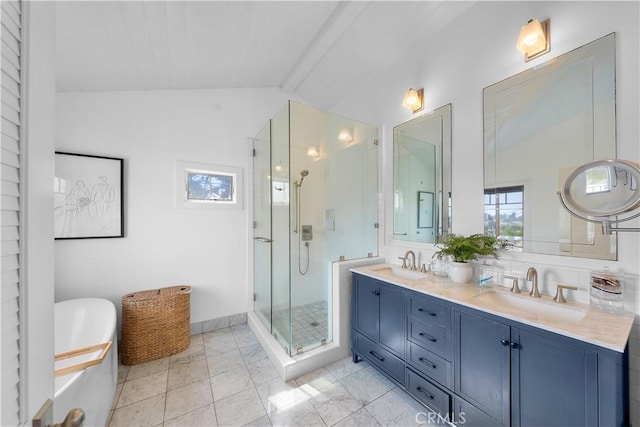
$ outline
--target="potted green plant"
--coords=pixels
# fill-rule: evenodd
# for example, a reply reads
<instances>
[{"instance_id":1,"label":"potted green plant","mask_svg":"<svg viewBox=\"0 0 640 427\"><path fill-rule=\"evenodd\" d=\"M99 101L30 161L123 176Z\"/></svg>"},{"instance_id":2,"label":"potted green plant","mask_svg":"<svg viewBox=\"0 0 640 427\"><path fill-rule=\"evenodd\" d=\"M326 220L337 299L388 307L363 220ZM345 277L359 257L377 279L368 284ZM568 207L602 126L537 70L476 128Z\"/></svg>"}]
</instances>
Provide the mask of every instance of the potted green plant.
<instances>
[{"instance_id":1,"label":"potted green plant","mask_svg":"<svg viewBox=\"0 0 640 427\"><path fill-rule=\"evenodd\" d=\"M495 237L483 234L475 234L468 236L449 234L445 240L435 245L440 249L436 254L446 255L451 257L452 260L449 265L449 276L451 280L460 283L466 283L473 277L473 267L469 262L476 259L479 256L491 256L498 259L498 254L499 242Z\"/></svg>"}]
</instances>

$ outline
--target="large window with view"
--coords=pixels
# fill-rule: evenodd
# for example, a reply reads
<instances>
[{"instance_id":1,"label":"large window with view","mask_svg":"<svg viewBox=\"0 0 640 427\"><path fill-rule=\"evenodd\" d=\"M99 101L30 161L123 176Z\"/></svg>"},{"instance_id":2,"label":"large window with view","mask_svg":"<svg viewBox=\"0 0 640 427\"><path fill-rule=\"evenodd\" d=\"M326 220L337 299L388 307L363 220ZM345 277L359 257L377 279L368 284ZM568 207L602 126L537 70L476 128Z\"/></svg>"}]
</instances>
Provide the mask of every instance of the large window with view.
<instances>
[{"instance_id":1,"label":"large window with view","mask_svg":"<svg viewBox=\"0 0 640 427\"><path fill-rule=\"evenodd\" d=\"M512 186L499 188L485 189L484 198L484 228L485 234L494 236L499 239L508 241L512 245L511 250L522 250L523 246L524 204L524 186Z\"/></svg>"}]
</instances>

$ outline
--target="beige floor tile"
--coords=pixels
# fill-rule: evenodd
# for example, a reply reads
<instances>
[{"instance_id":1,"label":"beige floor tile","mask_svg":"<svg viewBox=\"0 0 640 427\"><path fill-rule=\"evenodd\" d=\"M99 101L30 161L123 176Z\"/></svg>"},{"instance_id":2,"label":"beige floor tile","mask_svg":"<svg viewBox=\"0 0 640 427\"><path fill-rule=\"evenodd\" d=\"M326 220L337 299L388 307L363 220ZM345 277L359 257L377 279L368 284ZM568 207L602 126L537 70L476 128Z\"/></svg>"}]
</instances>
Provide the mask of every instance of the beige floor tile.
<instances>
[{"instance_id":1,"label":"beige floor tile","mask_svg":"<svg viewBox=\"0 0 640 427\"><path fill-rule=\"evenodd\" d=\"M213 402L203 407L194 410L183 415L164 422L164 427L210 427L217 426L217 421Z\"/></svg>"},{"instance_id":2,"label":"beige floor tile","mask_svg":"<svg viewBox=\"0 0 640 427\"><path fill-rule=\"evenodd\" d=\"M119 364L118 369L118 377L117 384L122 383L126 380L130 367L125 365Z\"/></svg>"},{"instance_id":3,"label":"beige floor tile","mask_svg":"<svg viewBox=\"0 0 640 427\"><path fill-rule=\"evenodd\" d=\"M164 371L130 381L126 381L123 385L116 407L117 408L161 394L166 392L167 380L168 371Z\"/></svg>"},{"instance_id":4,"label":"beige floor tile","mask_svg":"<svg viewBox=\"0 0 640 427\"><path fill-rule=\"evenodd\" d=\"M169 358L163 358L156 360L137 365L130 366L126 379L129 381L164 371L168 370L169 364Z\"/></svg>"},{"instance_id":5,"label":"beige floor tile","mask_svg":"<svg viewBox=\"0 0 640 427\"><path fill-rule=\"evenodd\" d=\"M273 426L282 426L301 427L299 426L312 427L316 426L321 427L326 426L319 414L314 409L310 402L305 402L290 406L269 414Z\"/></svg>"},{"instance_id":6,"label":"beige floor tile","mask_svg":"<svg viewBox=\"0 0 640 427\"><path fill-rule=\"evenodd\" d=\"M335 427L377 427L381 425L377 421L367 410L363 408L352 414L348 417L338 423L333 426ZM413 426L413 424L410 425Z\"/></svg>"},{"instance_id":7,"label":"beige floor tile","mask_svg":"<svg viewBox=\"0 0 640 427\"><path fill-rule=\"evenodd\" d=\"M255 386L261 399L264 407L269 414L283 408L303 402L309 401L311 398L306 392L293 381L285 383L279 377Z\"/></svg>"},{"instance_id":8,"label":"beige floor tile","mask_svg":"<svg viewBox=\"0 0 640 427\"><path fill-rule=\"evenodd\" d=\"M266 353L262 347L258 342L257 344L253 344L248 346L239 348L242 357L247 365L257 362L264 359L268 357Z\"/></svg>"},{"instance_id":9,"label":"beige floor tile","mask_svg":"<svg viewBox=\"0 0 640 427\"><path fill-rule=\"evenodd\" d=\"M373 401L395 387L393 383L386 379L381 377L379 373L374 372L373 368L367 368L358 371L344 378L339 381L356 399L360 400L363 404L367 404Z\"/></svg>"},{"instance_id":10,"label":"beige floor tile","mask_svg":"<svg viewBox=\"0 0 640 427\"><path fill-rule=\"evenodd\" d=\"M111 427L150 426L159 424L163 422L163 418L165 401L165 393L133 403L129 405L117 408L114 412L109 425Z\"/></svg>"},{"instance_id":11,"label":"beige floor tile","mask_svg":"<svg viewBox=\"0 0 640 427\"><path fill-rule=\"evenodd\" d=\"M213 402L210 383L208 378L173 390L167 392L167 396L165 410L165 419L172 419L190 412L207 405Z\"/></svg>"},{"instance_id":12,"label":"beige floor tile","mask_svg":"<svg viewBox=\"0 0 640 427\"><path fill-rule=\"evenodd\" d=\"M267 358L251 364L247 364L247 368L249 371L255 386L275 378L280 378L278 373L273 365L269 359Z\"/></svg>"},{"instance_id":13,"label":"beige floor tile","mask_svg":"<svg viewBox=\"0 0 640 427\"><path fill-rule=\"evenodd\" d=\"M124 383L118 383L115 391L114 396L111 407L111 410L115 409L117 402L122 390Z\"/></svg>"},{"instance_id":14,"label":"beige floor tile","mask_svg":"<svg viewBox=\"0 0 640 427\"><path fill-rule=\"evenodd\" d=\"M215 406L219 424L222 426L240 426L254 421L265 416L266 413L259 396L254 387L215 402Z\"/></svg>"},{"instance_id":15,"label":"beige floor tile","mask_svg":"<svg viewBox=\"0 0 640 427\"><path fill-rule=\"evenodd\" d=\"M418 413L427 413L429 411L406 394L405 392L398 389L394 389L386 393L366 406L366 410L382 425L394 425L399 426L419 424L420 417L416 418Z\"/></svg>"},{"instance_id":16,"label":"beige floor tile","mask_svg":"<svg viewBox=\"0 0 640 427\"><path fill-rule=\"evenodd\" d=\"M305 386L305 390L321 390L333 384L337 381L336 377L329 371L324 367L315 370L311 372L300 376L295 379L296 383L301 386Z\"/></svg>"},{"instance_id":17,"label":"beige floor tile","mask_svg":"<svg viewBox=\"0 0 640 427\"><path fill-rule=\"evenodd\" d=\"M350 392L340 383L335 383L321 390L319 395L313 397L312 404L325 423L330 426L342 420L363 407L363 403L352 396Z\"/></svg>"},{"instance_id":18,"label":"beige floor tile","mask_svg":"<svg viewBox=\"0 0 640 427\"><path fill-rule=\"evenodd\" d=\"M172 390L198 381L209 377L209 372L206 359L203 358L198 360L194 360L187 363L176 363L168 370L168 378L167 391Z\"/></svg>"},{"instance_id":19,"label":"beige floor tile","mask_svg":"<svg viewBox=\"0 0 640 427\"><path fill-rule=\"evenodd\" d=\"M361 361L357 363L353 363L350 356L345 358L344 358L330 364L325 367L329 372L333 374L335 378L339 380L345 377L363 369L370 365L365 361Z\"/></svg>"},{"instance_id":20,"label":"beige floor tile","mask_svg":"<svg viewBox=\"0 0 640 427\"><path fill-rule=\"evenodd\" d=\"M209 370L209 375L214 376L245 366L245 364L242 358L240 351L236 350L209 357L207 359Z\"/></svg>"},{"instance_id":21,"label":"beige floor tile","mask_svg":"<svg viewBox=\"0 0 640 427\"><path fill-rule=\"evenodd\" d=\"M225 398L254 386L252 379L247 368L243 366L239 368L211 377L211 384L214 402L215 401Z\"/></svg>"}]
</instances>

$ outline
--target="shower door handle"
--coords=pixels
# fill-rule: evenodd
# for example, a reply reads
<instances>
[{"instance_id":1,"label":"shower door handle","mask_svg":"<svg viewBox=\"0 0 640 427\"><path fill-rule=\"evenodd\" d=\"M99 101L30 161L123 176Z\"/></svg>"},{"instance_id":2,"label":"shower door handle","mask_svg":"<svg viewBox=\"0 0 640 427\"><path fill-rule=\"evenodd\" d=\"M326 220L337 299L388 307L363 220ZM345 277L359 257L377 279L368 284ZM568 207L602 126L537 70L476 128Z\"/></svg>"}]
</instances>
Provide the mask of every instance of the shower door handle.
<instances>
[{"instance_id":1,"label":"shower door handle","mask_svg":"<svg viewBox=\"0 0 640 427\"><path fill-rule=\"evenodd\" d=\"M254 240L261 241L259 242L269 243L273 242L273 240L265 237L254 237Z\"/></svg>"}]
</instances>

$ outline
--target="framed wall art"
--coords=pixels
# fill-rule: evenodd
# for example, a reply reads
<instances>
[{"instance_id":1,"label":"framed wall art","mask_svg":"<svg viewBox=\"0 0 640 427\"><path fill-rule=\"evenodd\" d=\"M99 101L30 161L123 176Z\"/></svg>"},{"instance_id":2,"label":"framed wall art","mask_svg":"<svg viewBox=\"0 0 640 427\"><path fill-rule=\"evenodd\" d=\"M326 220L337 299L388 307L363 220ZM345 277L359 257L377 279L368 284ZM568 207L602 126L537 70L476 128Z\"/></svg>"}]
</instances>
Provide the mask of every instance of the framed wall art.
<instances>
[{"instance_id":1,"label":"framed wall art","mask_svg":"<svg viewBox=\"0 0 640 427\"><path fill-rule=\"evenodd\" d=\"M55 152L54 202L54 239L122 238L124 234L123 159L64 152Z\"/></svg>"}]
</instances>

